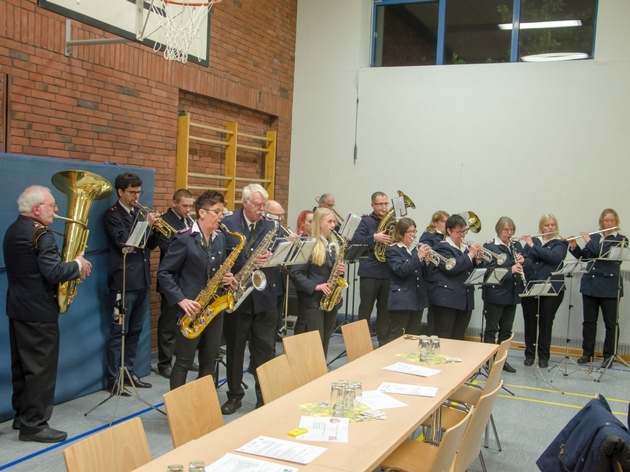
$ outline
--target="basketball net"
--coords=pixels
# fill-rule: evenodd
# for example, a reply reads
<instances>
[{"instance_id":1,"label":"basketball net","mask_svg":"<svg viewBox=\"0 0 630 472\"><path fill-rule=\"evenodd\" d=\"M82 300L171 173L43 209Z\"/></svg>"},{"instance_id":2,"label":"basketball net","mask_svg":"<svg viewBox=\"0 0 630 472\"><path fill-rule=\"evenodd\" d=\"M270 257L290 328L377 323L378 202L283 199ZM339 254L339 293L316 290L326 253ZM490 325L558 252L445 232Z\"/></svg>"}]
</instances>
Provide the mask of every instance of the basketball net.
<instances>
[{"instance_id":1,"label":"basketball net","mask_svg":"<svg viewBox=\"0 0 630 472\"><path fill-rule=\"evenodd\" d=\"M160 24L163 37L163 44L156 42L154 49L158 52L164 46L164 57L168 60L186 63L191 48L194 42L203 40L207 42L208 38L199 38L199 31L213 5L221 0L204 1L172 0L154 0L151 4L151 9Z\"/></svg>"}]
</instances>

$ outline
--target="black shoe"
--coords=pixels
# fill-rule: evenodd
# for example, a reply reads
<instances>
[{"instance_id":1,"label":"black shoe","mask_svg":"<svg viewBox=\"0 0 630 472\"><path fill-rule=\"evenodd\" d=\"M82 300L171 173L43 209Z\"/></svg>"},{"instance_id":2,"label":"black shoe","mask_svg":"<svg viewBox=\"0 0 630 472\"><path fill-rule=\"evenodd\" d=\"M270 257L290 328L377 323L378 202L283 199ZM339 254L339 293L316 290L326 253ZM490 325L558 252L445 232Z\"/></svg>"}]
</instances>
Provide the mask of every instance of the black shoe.
<instances>
[{"instance_id":1,"label":"black shoe","mask_svg":"<svg viewBox=\"0 0 630 472\"><path fill-rule=\"evenodd\" d=\"M159 375L167 379L170 379L170 376L172 371L172 367L167 367L162 369L158 368L158 371Z\"/></svg>"},{"instance_id":2,"label":"black shoe","mask_svg":"<svg viewBox=\"0 0 630 472\"><path fill-rule=\"evenodd\" d=\"M584 355L577 359L577 363L581 365L585 364L589 364L591 358L588 356L586 356Z\"/></svg>"},{"instance_id":3,"label":"black shoe","mask_svg":"<svg viewBox=\"0 0 630 472\"><path fill-rule=\"evenodd\" d=\"M12 429L15 430L20 430L21 428L21 420L19 417L15 417L12 424Z\"/></svg>"},{"instance_id":4,"label":"black shoe","mask_svg":"<svg viewBox=\"0 0 630 472\"><path fill-rule=\"evenodd\" d=\"M43 429L33 434L25 434L20 432L18 437L20 441L32 441L46 443L55 443L63 441L67 438L67 433L62 431L56 430L49 427Z\"/></svg>"},{"instance_id":5,"label":"black shoe","mask_svg":"<svg viewBox=\"0 0 630 472\"><path fill-rule=\"evenodd\" d=\"M194 372L198 372L199 370L199 366L197 362L193 362L192 367L191 366L190 371Z\"/></svg>"},{"instance_id":6,"label":"black shoe","mask_svg":"<svg viewBox=\"0 0 630 472\"><path fill-rule=\"evenodd\" d=\"M610 357L604 358L600 367L600 369L605 369L613 365L614 359L611 355Z\"/></svg>"},{"instance_id":7,"label":"black shoe","mask_svg":"<svg viewBox=\"0 0 630 472\"><path fill-rule=\"evenodd\" d=\"M153 385L147 382L143 382L136 374L130 374L130 376L133 381L133 385L137 388L151 388L152 386ZM132 386L132 384L129 378L125 378L124 385L127 386Z\"/></svg>"},{"instance_id":8,"label":"black shoe","mask_svg":"<svg viewBox=\"0 0 630 472\"><path fill-rule=\"evenodd\" d=\"M539 367L542 368L548 368L548 361L546 360L539 360Z\"/></svg>"},{"instance_id":9,"label":"black shoe","mask_svg":"<svg viewBox=\"0 0 630 472\"><path fill-rule=\"evenodd\" d=\"M532 358L525 358L524 363L525 366L532 366L534 362L534 359Z\"/></svg>"},{"instance_id":10,"label":"black shoe","mask_svg":"<svg viewBox=\"0 0 630 472\"><path fill-rule=\"evenodd\" d=\"M222 414L226 415L230 415L234 413L237 409L241 408L242 404L243 403L239 400L235 399L228 399L221 407Z\"/></svg>"},{"instance_id":11,"label":"black shoe","mask_svg":"<svg viewBox=\"0 0 630 472\"><path fill-rule=\"evenodd\" d=\"M516 373L516 369L511 366L511 365L506 362L504 365L503 370L509 373Z\"/></svg>"}]
</instances>

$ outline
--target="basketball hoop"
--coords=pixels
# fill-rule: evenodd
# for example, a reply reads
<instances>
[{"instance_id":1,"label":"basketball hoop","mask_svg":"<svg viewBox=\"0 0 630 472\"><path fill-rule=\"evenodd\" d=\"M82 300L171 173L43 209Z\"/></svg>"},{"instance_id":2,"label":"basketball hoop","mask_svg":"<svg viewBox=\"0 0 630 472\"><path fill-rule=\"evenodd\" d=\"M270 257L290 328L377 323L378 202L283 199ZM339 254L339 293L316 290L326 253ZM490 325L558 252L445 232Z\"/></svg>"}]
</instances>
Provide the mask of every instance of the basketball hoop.
<instances>
[{"instance_id":1,"label":"basketball hoop","mask_svg":"<svg viewBox=\"0 0 630 472\"><path fill-rule=\"evenodd\" d=\"M201 26L207 17L210 10L215 3L220 3L222 0L200 1L174 0L152 0L151 9L160 24L163 37L163 43L156 42L155 50L159 51L164 46L164 59L187 63L189 52L195 40L201 40L198 35Z\"/></svg>"}]
</instances>

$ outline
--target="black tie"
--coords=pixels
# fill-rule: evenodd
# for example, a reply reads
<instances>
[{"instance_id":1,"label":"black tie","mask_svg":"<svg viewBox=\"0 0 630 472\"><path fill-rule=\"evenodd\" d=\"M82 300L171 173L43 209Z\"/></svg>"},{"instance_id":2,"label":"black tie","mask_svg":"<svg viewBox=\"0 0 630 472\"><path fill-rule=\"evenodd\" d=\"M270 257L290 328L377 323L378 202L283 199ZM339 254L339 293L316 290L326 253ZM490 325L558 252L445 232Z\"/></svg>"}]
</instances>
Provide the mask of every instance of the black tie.
<instances>
[{"instance_id":1,"label":"black tie","mask_svg":"<svg viewBox=\"0 0 630 472\"><path fill-rule=\"evenodd\" d=\"M246 253L249 253L249 251L254 240L255 227L255 223L250 223L249 226L249 235L247 239L246 249Z\"/></svg>"},{"instance_id":2,"label":"black tie","mask_svg":"<svg viewBox=\"0 0 630 472\"><path fill-rule=\"evenodd\" d=\"M182 220L183 228L185 229L189 228L188 222L186 217L183 217Z\"/></svg>"},{"instance_id":3,"label":"black tie","mask_svg":"<svg viewBox=\"0 0 630 472\"><path fill-rule=\"evenodd\" d=\"M130 211L130 215L135 221L136 216L136 212L135 208L132 208Z\"/></svg>"}]
</instances>

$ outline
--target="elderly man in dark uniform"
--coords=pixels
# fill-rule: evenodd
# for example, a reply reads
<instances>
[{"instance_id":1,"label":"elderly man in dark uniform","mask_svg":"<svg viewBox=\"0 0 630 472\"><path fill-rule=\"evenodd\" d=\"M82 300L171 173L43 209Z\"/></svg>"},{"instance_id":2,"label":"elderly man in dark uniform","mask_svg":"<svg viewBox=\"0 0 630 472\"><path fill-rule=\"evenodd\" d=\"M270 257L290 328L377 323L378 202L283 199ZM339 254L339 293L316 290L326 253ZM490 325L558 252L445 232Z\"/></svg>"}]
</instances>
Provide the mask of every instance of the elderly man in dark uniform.
<instances>
[{"instance_id":1,"label":"elderly man in dark uniform","mask_svg":"<svg viewBox=\"0 0 630 472\"><path fill-rule=\"evenodd\" d=\"M276 308L278 297L281 292L276 270L263 269L268 281L266 287L263 291L254 290L234 313L226 315L224 321L224 331L226 343L226 354L228 393L228 399L222 406L222 412L226 415L232 414L242 406L244 391L242 387L244 352L248 338L252 362L251 367L255 373L256 368L274 357L277 314ZM233 212L223 220L223 224L231 231L243 234L248 242L240 253L232 270L240 280L238 273L243 267L268 233L274 229L274 224L261 218L260 212L265 210L268 198L268 192L259 184L252 184L245 186L242 193L243 201L242 209ZM239 239L227 234L226 241L228 255L239 244ZM267 249L255 263L264 264L271 256L271 252ZM256 407L262 406L263 402L260 388L256 379L256 392L257 400Z\"/></svg>"},{"instance_id":2,"label":"elderly man in dark uniform","mask_svg":"<svg viewBox=\"0 0 630 472\"><path fill-rule=\"evenodd\" d=\"M31 185L18 197L18 207L20 214L5 234L3 247L8 281L8 287L6 311L9 318L9 330L13 392L12 403L15 414L13 429L20 429L19 440L49 443L59 442L67 439L67 433L49 427L48 422L52 414L59 353L59 310L56 298L58 284L90 275L91 265L80 253L73 261L63 262L52 232L46 227L52 224L57 206L49 188Z\"/></svg>"},{"instance_id":3,"label":"elderly man in dark uniform","mask_svg":"<svg viewBox=\"0 0 630 472\"><path fill-rule=\"evenodd\" d=\"M224 196L217 191L206 191L196 200L195 207L198 218L190 229L184 230L175 235L157 271L161 289L176 317L193 316L200 312L201 306L196 299L199 294L217 274L226 258L225 245L225 235L218 230L223 217L224 205ZM199 377L212 374L219 349L223 326L223 312L215 316L198 337L191 339L186 337L177 328L175 348L175 362L170 378L170 388L174 389L185 384L187 375L193 364L196 350L199 349ZM236 287L236 281L231 272L223 270L224 274L216 281L215 295L220 296L224 286Z\"/></svg>"},{"instance_id":4,"label":"elderly man in dark uniform","mask_svg":"<svg viewBox=\"0 0 630 472\"><path fill-rule=\"evenodd\" d=\"M157 290L161 295L161 309L157 329L158 356L157 371L162 377L170 378L177 330L177 321L176 317L177 307L169 304L164 293L160 286L160 282L158 277ZM193 208L194 201L192 193L186 189L179 189L173 194L172 207L161 216L162 220L177 231L192 228L194 221L189 215ZM160 234L158 244L160 248L160 263L163 259L172 239ZM198 366L193 365L190 370L198 370Z\"/></svg>"},{"instance_id":5,"label":"elderly man in dark uniform","mask_svg":"<svg viewBox=\"0 0 630 472\"><path fill-rule=\"evenodd\" d=\"M376 330L379 346L386 344L389 339L389 316L387 306L390 287L390 273L387 263L377 260L374 253L374 247L377 242L389 245L391 242L391 238L386 231L376 232L382 219L388 213L388 199L386 194L382 192L374 192L371 197L372 213L363 216L352 239L353 244L368 244L368 258L360 261L358 273L360 277L360 292L359 319L365 319L369 322L374 305L376 302L377 313Z\"/></svg>"},{"instance_id":6,"label":"elderly man in dark uniform","mask_svg":"<svg viewBox=\"0 0 630 472\"><path fill-rule=\"evenodd\" d=\"M122 325L116 309L122 301L123 275L125 280L124 304L126 329L125 366L130 375L124 381L125 385L133 385L140 388L150 388L151 384L140 380L134 370L136 353L143 325L149 312L150 262L150 250L157 246L157 234L152 232L144 248L129 248L126 244L137 220L144 217L139 215L137 206L141 190L142 180L134 173L124 173L116 176L115 187L120 200L104 214L104 225L108 240L110 258L109 262L108 283L114 316L113 316L107 348L106 390L116 394L121 391L122 386L116 385L121 365ZM151 226L159 220L159 215L155 212L147 212L146 222Z\"/></svg>"}]
</instances>

